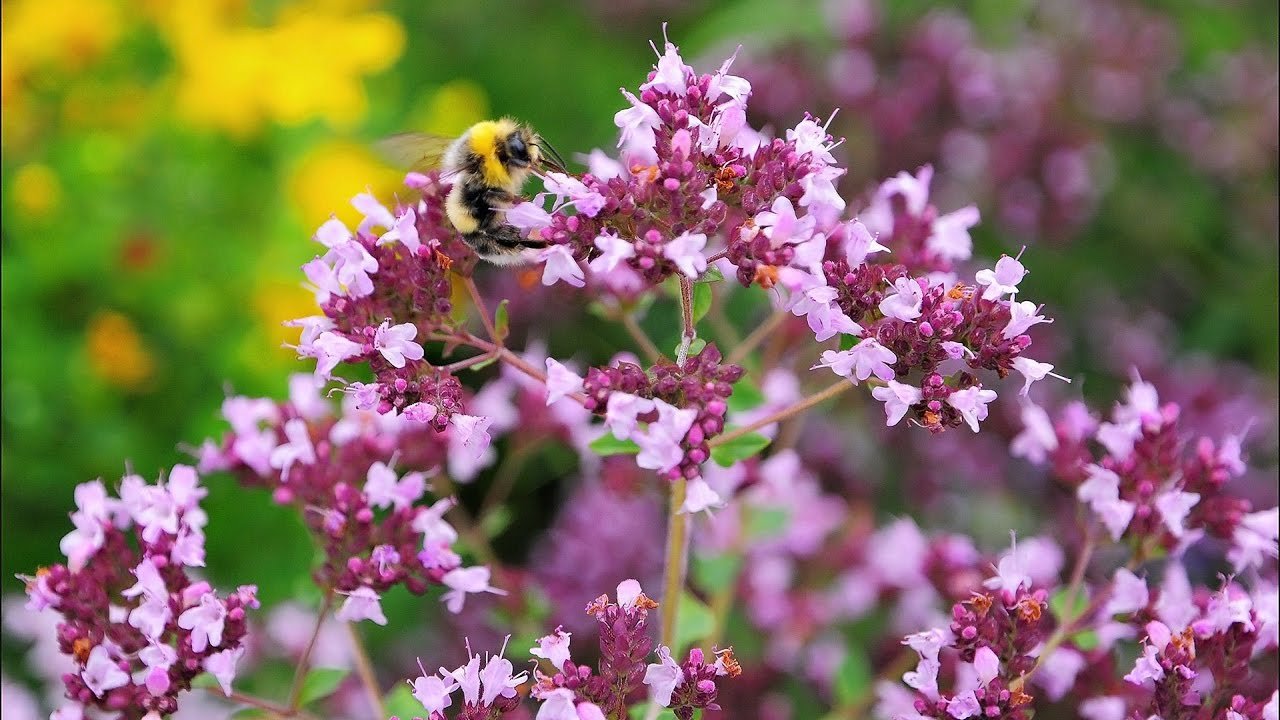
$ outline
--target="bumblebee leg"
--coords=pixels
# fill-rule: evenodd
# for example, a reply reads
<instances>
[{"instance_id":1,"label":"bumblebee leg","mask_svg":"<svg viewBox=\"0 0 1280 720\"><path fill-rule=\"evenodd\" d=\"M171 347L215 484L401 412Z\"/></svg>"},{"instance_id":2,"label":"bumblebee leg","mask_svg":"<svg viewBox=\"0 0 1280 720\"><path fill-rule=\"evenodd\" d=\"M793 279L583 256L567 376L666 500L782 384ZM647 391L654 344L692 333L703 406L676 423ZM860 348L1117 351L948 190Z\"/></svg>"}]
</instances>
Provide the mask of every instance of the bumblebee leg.
<instances>
[{"instance_id":1,"label":"bumblebee leg","mask_svg":"<svg viewBox=\"0 0 1280 720\"><path fill-rule=\"evenodd\" d=\"M489 187L484 190L483 197L484 202L491 208L495 209L507 209L523 201L523 197L503 189Z\"/></svg>"},{"instance_id":2,"label":"bumblebee leg","mask_svg":"<svg viewBox=\"0 0 1280 720\"><path fill-rule=\"evenodd\" d=\"M526 249L536 249L546 247L547 243L543 240L523 237L518 229L509 225L503 225L463 235L464 240L481 258L500 265L517 264L524 262L522 253Z\"/></svg>"}]
</instances>

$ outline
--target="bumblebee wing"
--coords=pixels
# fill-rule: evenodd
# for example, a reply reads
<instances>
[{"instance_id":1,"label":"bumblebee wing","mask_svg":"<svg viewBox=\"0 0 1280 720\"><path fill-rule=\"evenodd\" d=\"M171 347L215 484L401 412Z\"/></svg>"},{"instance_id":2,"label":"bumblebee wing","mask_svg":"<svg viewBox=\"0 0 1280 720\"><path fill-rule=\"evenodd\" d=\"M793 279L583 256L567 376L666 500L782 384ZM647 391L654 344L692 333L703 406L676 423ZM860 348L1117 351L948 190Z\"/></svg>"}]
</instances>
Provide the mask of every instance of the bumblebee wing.
<instances>
[{"instance_id":1,"label":"bumblebee wing","mask_svg":"<svg viewBox=\"0 0 1280 720\"><path fill-rule=\"evenodd\" d=\"M447 151L456 138L451 138L415 132L407 132L388 137L377 142L374 147L380 155L389 162L407 170L423 172L439 169Z\"/></svg>"}]
</instances>

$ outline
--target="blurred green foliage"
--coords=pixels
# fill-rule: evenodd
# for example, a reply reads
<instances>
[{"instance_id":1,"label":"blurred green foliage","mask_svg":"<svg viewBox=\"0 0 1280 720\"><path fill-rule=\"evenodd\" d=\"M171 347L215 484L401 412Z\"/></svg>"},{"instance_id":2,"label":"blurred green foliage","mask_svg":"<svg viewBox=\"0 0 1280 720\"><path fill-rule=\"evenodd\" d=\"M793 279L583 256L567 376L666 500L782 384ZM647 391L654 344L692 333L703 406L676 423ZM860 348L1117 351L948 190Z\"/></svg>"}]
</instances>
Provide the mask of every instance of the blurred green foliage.
<instances>
[{"instance_id":1,"label":"blurred green foliage","mask_svg":"<svg viewBox=\"0 0 1280 720\"><path fill-rule=\"evenodd\" d=\"M286 374L307 368L280 346L297 338L279 323L315 311L297 268L315 253L309 235L332 212L351 219L347 198L369 186L387 195L398 177L366 151L369 140L409 128L449 134L489 115L510 114L533 124L566 153L611 146L619 87L635 87L653 60L648 41L661 38L663 17L690 60L743 42L828 41L817 0L806 0L785 13L770 0L646 4L536 0L449 2L330 0L16 0L3 4L3 260L0 320L3 324L2 592L20 590L12 575L57 559L75 484L100 476L112 482L128 465L146 477L190 457L179 448L222 433L216 410L227 392L284 396ZM1222 249L1240 224L1225 212L1224 191L1150 137L1128 137L1113 149L1120 183L1085 236L1035 262L1035 296L1087 304L1054 308L1054 314L1088 323L1088 287L1123 285L1151 253L1171 254L1181 270L1168 286L1186 344L1273 371L1277 365L1275 237ZM295 517L220 483L211 489L208 563L217 580L233 583L271 578L266 601L305 586L309 553ZM1209 11L1196 1L1168 4L1183 31L1193 62L1252 40L1275 46L1275 6L1265 3ZM983 0L963 5L996 41L1017 0ZM1182 215L1133 224L1151 194L1172 196ZM243 538L259 536L271 527L273 552L244 554ZM919 15L926 3L891 4L893 18ZM986 237L986 251L1007 249L999 238Z\"/></svg>"}]
</instances>

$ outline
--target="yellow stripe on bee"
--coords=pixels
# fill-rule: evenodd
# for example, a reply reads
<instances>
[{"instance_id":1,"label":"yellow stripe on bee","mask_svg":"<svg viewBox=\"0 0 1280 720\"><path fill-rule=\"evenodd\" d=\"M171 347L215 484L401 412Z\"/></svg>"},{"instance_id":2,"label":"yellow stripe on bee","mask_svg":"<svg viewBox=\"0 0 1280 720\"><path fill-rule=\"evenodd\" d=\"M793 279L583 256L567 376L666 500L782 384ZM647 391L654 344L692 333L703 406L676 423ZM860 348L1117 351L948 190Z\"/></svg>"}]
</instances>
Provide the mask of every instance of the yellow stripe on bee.
<instances>
[{"instance_id":1,"label":"yellow stripe on bee","mask_svg":"<svg viewBox=\"0 0 1280 720\"><path fill-rule=\"evenodd\" d=\"M471 151L482 158L481 171L486 184L493 187L508 187L511 183L511 177L497 156L497 143L505 140L511 129L503 127L503 122L485 121L476 124L469 130L469 143Z\"/></svg>"},{"instance_id":2,"label":"yellow stripe on bee","mask_svg":"<svg viewBox=\"0 0 1280 720\"><path fill-rule=\"evenodd\" d=\"M463 234L472 233L479 229L479 223L461 200L460 186L455 186L446 200L445 207L447 216L457 231Z\"/></svg>"}]
</instances>

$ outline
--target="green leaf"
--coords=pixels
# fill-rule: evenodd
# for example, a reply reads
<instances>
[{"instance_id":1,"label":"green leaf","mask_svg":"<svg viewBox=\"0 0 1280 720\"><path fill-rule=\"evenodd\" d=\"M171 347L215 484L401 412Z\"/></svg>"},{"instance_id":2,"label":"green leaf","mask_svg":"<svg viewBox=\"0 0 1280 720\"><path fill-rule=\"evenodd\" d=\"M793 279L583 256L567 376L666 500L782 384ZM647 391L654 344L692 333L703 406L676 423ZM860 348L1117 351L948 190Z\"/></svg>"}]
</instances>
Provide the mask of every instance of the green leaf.
<instances>
[{"instance_id":1,"label":"green leaf","mask_svg":"<svg viewBox=\"0 0 1280 720\"><path fill-rule=\"evenodd\" d=\"M848 705L865 697L870 690L872 679L872 673L867 659L864 653L853 647L848 647L846 655L837 672L834 684L834 690L838 705Z\"/></svg>"},{"instance_id":2,"label":"green leaf","mask_svg":"<svg viewBox=\"0 0 1280 720\"><path fill-rule=\"evenodd\" d=\"M786 509L772 508L757 508L747 507L745 511L746 536L754 538L767 537L780 534L788 525L790 518L790 513Z\"/></svg>"},{"instance_id":3,"label":"green leaf","mask_svg":"<svg viewBox=\"0 0 1280 720\"><path fill-rule=\"evenodd\" d=\"M724 280L724 275L717 266L711 266L700 276L695 281L695 283L709 283L718 282Z\"/></svg>"},{"instance_id":4,"label":"green leaf","mask_svg":"<svg viewBox=\"0 0 1280 720\"><path fill-rule=\"evenodd\" d=\"M1086 630L1075 634L1070 639L1073 644L1082 651L1089 651L1095 649L1099 644L1099 638L1095 630Z\"/></svg>"},{"instance_id":5,"label":"green leaf","mask_svg":"<svg viewBox=\"0 0 1280 720\"><path fill-rule=\"evenodd\" d=\"M727 588L735 582L743 562L741 556L731 553L712 556L695 555L693 559L693 574L698 585L710 592L719 592Z\"/></svg>"},{"instance_id":6,"label":"green leaf","mask_svg":"<svg viewBox=\"0 0 1280 720\"><path fill-rule=\"evenodd\" d=\"M497 362L499 357L495 355L481 362L471 366L467 369L473 372L483 369Z\"/></svg>"},{"instance_id":7,"label":"green leaf","mask_svg":"<svg viewBox=\"0 0 1280 720\"><path fill-rule=\"evenodd\" d=\"M730 411L736 413L752 409L761 405L765 399L762 391L755 383L744 378L740 380L732 386L732 393L727 400L727 404Z\"/></svg>"},{"instance_id":8,"label":"green leaf","mask_svg":"<svg viewBox=\"0 0 1280 720\"><path fill-rule=\"evenodd\" d=\"M489 539L493 539L500 535L510 526L513 516L509 506L505 504L496 506L481 518L480 526L482 531Z\"/></svg>"},{"instance_id":9,"label":"green leaf","mask_svg":"<svg viewBox=\"0 0 1280 720\"><path fill-rule=\"evenodd\" d=\"M712 286L708 283L703 282L694 284L692 296L692 305L693 321L695 325L704 317L711 308L713 297Z\"/></svg>"},{"instance_id":10,"label":"green leaf","mask_svg":"<svg viewBox=\"0 0 1280 720\"><path fill-rule=\"evenodd\" d=\"M839 347L841 351L849 350L856 346L860 342L860 338L854 335L842 334L839 339Z\"/></svg>"},{"instance_id":11,"label":"green leaf","mask_svg":"<svg viewBox=\"0 0 1280 720\"><path fill-rule=\"evenodd\" d=\"M411 689L407 683L401 682L383 698L384 711L389 716L395 715L405 720L415 717L424 715L423 705L413 697Z\"/></svg>"},{"instance_id":12,"label":"green leaf","mask_svg":"<svg viewBox=\"0 0 1280 720\"><path fill-rule=\"evenodd\" d=\"M758 433L749 433L711 448L711 457L718 464L724 467L729 467L738 462L753 456L758 453L770 444L770 439ZM732 429L726 427L727 431Z\"/></svg>"},{"instance_id":13,"label":"green leaf","mask_svg":"<svg viewBox=\"0 0 1280 720\"><path fill-rule=\"evenodd\" d=\"M266 711L259 708L254 708L244 708L236 712L229 716L229 720L262 720L273 716Z\"/></svg>"},{"instance_id":14,"label":"green leaf","mask_svg":"<svg viewBox=\"0 0 1280 720\"><path fill-rule=\"evenodd\" d=\"M299 698L303 706L332 694L349 674L349 670L333 668L315 668L307 673L304 679Z\"/></svg>"},{"instance_id":15,"label":"green leaf","mask_svg":"<svg viewBox=\"0 0 1280 720\"><path fill-rule=\"evenodd\" d=\"M645 720L648 716L650 705L647 701L634 706L629 709L628 716L631 720ZM657 716L657 720L676 720L676 717L671 709L667 708L663 708Z\"/></svg>"},{"instance_id":16,"label":"green leaf","mask_svg":"<svg viewBox=\"0 0 1280 720\"><path fill-rule=\"evenodd\" d=\"M715 630L715 617L707 605L687 591L681 594L679 609L676 625L675 646L672 650L673 654L681 654L685 648L690 647L695 643L708 637Z\"/></svg>"},{"instance_id":17,"label":"green leaf","mask_svg":"<svg viewBox=\"0 0 1280 720\"><path fill-rule=\"evenodd\" d=\"M1077 590L1071 608L1066 607L1068 588L1062 587L1051 596L1049 604L1052 611L1060 622L1073 620L1083 613L1088 606L1088 599L1084 593Z\"/></svg>"},{"instance_id":18,"label":"green leaf","mask_svg":"<svg viewBox=\"0 0 1280 720\"><path fill-rule=\"evenodd\" d=\"M216 678L212 674L204 673L197 676L191 681L191 687L201 689L212 688L218 688L219 684Z\"/></svg>"},{"instance_id":19,"label":"green leaf","mask_svg":"<svg viewBox=\"0 0 1280 720\"><path fill-rule=\"evenodd\" d=\"M697 337L691 342L687 352L688 356L694 356L701 352L707 346L707 341L701 337Z\"/></svg>"},{"instance_id":20,"label":"green leaf","mask_svg":"<svg viewBox=\"0 0 1280 720\"><path fill-rule=\"evenodd\" d=\"M607 456L621 454L635 454L639 452L640 448L636 443L630 440L619 440L614 437L611 432L606 432L603 436L590 443L589 448L598 455Z\"/></svg>"},{"instance_id":21,"label":"green leaf","mask_svg":"<svg viewBox=\"0 0 1280 720\"><path fill-rule=\"evenodd\" d=\"M509 333L509 323L508 300L504 298L498 306L495 312L494 326L496 337L495 339L499 342L505 340Z\"/></svg>"}]
</instances>

